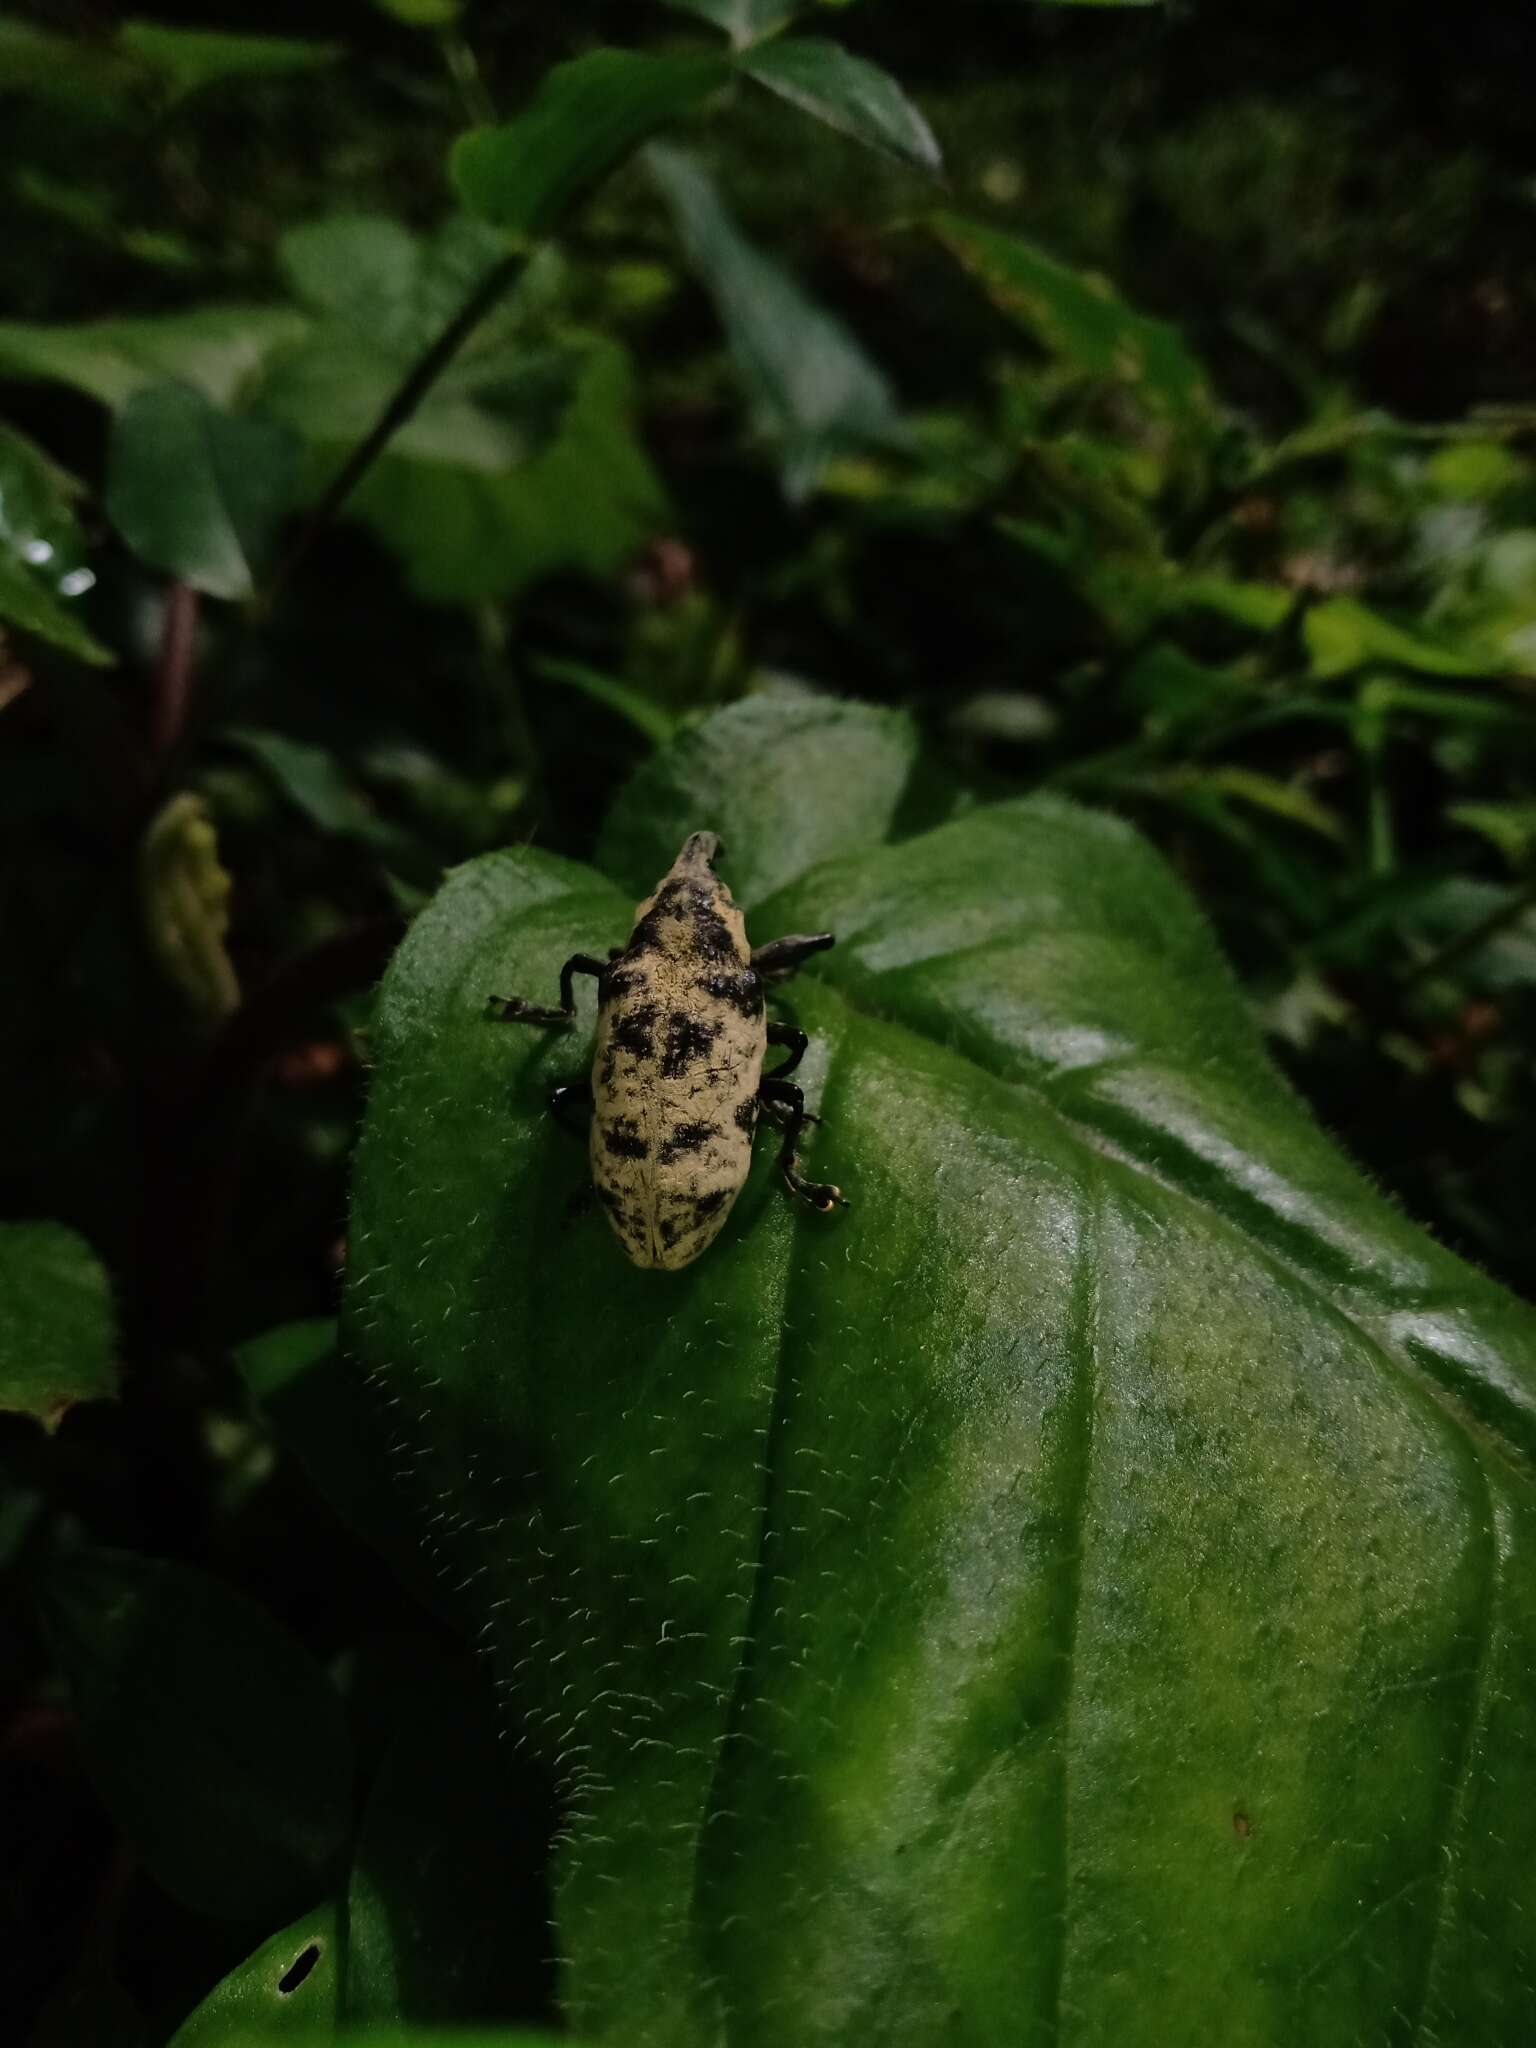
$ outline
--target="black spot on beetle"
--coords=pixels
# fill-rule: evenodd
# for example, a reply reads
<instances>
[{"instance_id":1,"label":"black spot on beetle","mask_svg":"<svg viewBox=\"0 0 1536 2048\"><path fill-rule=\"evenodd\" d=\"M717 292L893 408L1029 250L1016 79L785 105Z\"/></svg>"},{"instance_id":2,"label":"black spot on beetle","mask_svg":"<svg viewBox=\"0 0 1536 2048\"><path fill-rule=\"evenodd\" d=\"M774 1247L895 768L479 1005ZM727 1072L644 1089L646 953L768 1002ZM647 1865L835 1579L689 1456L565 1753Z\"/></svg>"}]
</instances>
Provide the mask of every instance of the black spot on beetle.
<instances>
[{"instance_id":1,"label":"black spot on beetle","mask_svg":"<svg viewBox=\"0 0 1536 2048\"><path fill-rule=\"evenodd\" d=\"M706 1058L720 1035L720 1025L695 1017L684 1011L672 1011L668 1017L660 1071L663 1078L678 1078L699 1060Z\"/></svg>"},{"instance_id":2,"label":"black spot on beetle","mask_svg":"<svg viewBox=\"0 0 1536 2048\"><path fill-rule=\"evenodd\" d=\"M737 960L737 946L729 927L714 910L701 908L693 915L691 937L693 951L705 960L725 962Z\"/></svg>"},{"instance_id":3,"label":"black spot on beetle","mask_svg":"<svg viewBox=\"0 0 1536 2048\"><path fill-rule=\"evenodd\" d=\"M687 1154L699 1151L718 1131L717 1124L705 1122L689 1122L676 1125L667 1136L658 1153L659 1163L669 1165Z\"/></svg>"},{"instance_id":4,"label":"black spot on beetle","mask_svg":"<svg viewBox=\"0 0 1536 2048\"><path fill-rule=\"evenodd\" d=\"M747 1018L755 1018L763 1013L764 999L761 981L755 971L749 968L735 972L719 971L702 977L693 984L700 992L726 1004Z\"/></svg>"},{"instance_id":5,"label":"black spot on beetle","mask_svg":"<svg viewBox=\"0 0 1536 2048\"><path fill-rule=\"evenodd\" d=\"M722 1187L694 1197L692 1201L692 1212L694 1224L699 1224L718 1212L727 1203L731 1190Z\"/></svg>"},{"instance_id":6,"label":"black spot on beetle","mask_svg":"<svg viewBox=\"0 0 1536 2048\"><path fill-rule=\"evenodd\" d=\"M737 1127L750 1136L754 1133L759 1109L757 1097L749 1097L738 1105L734 1113L733 1119Z\"/></svg>"},{"instance_id":7,"label":"black spot on beetle","mask_svg":"<svg viewBox=\"0 0 1536 2048\"><path fill-rule=\"evenodd\" d=\"M653 1058L655 1052L653 1029L657 1014L657 1005L644 1003L615 1018L610 1037L611 1046L642 1060Z\"/></svg>"},{"instance_id":8,"label":"black spot on beetle","mask_svg":"<svg viewBox=\"0 0 1536 2048\"><path fill-rule=\"evenodd\" d=\"M629 1117L616 1117L605 1123L601 1132L601 1143L610 1155L618 1158L643 1159L649 1155L649 1144L640 1133L634 1119Z\"/></svg>"},{"instance_id":9,"label":"black spot on beetle","mask_svg":"<svg viewBox=\"0 0 1536 2048\"><path fill-rule=\"evenodd\" d=\"M608 970L602 978L599 987L599 1001L606 1004L632 992L641 978L632 971L615 967Z\"/></svg>"},{"instance_id":10,"label":"black spot on beetle","mask_svg":"<svg viewBox=\"0 0 1536 2048\"><path fill-rule=\"evenodd\" d=\"M620 1193L610 1185L597 1183L597 1196L610 1217L616 1230L629 1242L639 1243L644 1237L644 1221L639 1215L627 1209Z\"/></svg>"}]
</instances>

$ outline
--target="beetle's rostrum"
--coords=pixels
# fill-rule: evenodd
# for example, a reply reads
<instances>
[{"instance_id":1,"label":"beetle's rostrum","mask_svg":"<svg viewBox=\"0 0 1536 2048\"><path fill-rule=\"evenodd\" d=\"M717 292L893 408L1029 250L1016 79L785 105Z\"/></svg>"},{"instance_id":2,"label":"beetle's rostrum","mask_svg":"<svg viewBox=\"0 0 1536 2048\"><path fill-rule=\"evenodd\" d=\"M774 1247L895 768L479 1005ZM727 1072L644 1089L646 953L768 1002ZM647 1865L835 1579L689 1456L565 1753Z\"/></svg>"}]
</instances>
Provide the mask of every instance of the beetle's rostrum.
<instances>
[{"instance_id":1,"label":"beetle's rostrum","mask_svg":"<svg viewBox=\"0 0 1536 2048\"><path fill-rule=\"evenodd\" d=\"M742 913L713 867L722 850L715 833L694 832L650 897L639 905L629 943L603 960L576 953L561 968L559 1007L540 1007L513 996L489 998L503 1020L566 1026L575 1019L574 976L593 975L598 982L598 1018L591 1080L555 1091L550 1103L558 1112L583 1101L591 1106L589 1149L595 1190L629 1258L642 1268L677 1269L693 1261L718 1234L749 1172L753 1137L760 1115L782 1130L779 1170L792 1194L824 1214L846 1204L838 1187L805 1179L799 1172L798 1144L805 1125L819 1120L806 1111L801 1087L787 1079L807 1049L802 1030L766 1019L765 987L792 974L807 957L834 944L832 933L790 936L751 951ZM762 1071L768 1046L785 1047L788 1057L767 1075Z\"/></svg>"}]
</instances>

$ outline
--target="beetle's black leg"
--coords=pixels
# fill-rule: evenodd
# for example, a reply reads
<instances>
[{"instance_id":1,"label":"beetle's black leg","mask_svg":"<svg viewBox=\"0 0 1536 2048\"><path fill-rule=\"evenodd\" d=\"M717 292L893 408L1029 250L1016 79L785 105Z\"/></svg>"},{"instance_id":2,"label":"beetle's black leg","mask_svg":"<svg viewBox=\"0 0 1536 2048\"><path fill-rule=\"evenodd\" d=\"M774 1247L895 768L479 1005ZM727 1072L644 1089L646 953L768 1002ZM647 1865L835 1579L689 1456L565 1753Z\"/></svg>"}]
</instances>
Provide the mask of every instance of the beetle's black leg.
<instances>
[{"instance_id":1,"label":"beetle's black leg","mask_svg":"<svg viewBox=\"0 0 1536 2048\"><path fill-rule=\"evenodd\" d=\"M548 1098L550 1112L563 1129L576 1136L583 1137L587 1136L587 1121L582 1112L590 1113L594 1107L591 1083L588 1079L559 1086L552 1090Z\"/></svg>"},{"instance_id":2,"label":"beetle's black leg","mask_svg":"<svg viewBox=\"0 0 1536 2048\"><path fill-rule=\"evenodd\" d=\"M535 1006L518 997L489 996L489 1005L498 1006L497 1013L501 1021L518 1021L543 1025L559 1025L571 1022L575 1014L573 979L577 973L601 978L608 963L578 953L566 961L560 973L560 1007Z\"/></svg>"},{"instance_id":3,"label":"beetle's black leg","mask_svg":"<svg viewBox=\"0 0 1536 2048\"><path fill-rule=\"evenodd\" d=\"M768 943L753 951L750 964L765 981L783 980L795 973L808 957L835 944L835 936L829 932L813 935L790 935Z\"/></svg>"},{"instance_id":4,"label":"beetle's black leg","mask_svg":"<svg viewBox=\"0 0 1536 2048\"><path fill-rule=\"evenodd\" d=\"M779 1080L794 1071L803 1057L809 1043L807 1034L798 1027L777 1022L770 1022L767 1027L766 1039L768 1045L788 1048L788 1057L783 1063L763 1076L765 1080Z\"/></svg>"},{"instance_id":5,"label":"beetle's black leg","mask_svg":"<svg viewBox=\"0 0 1536 2048\"><path fill-rule=\"evenodd\" d=\"M798 1142L805 1125L821 1121L805 1110L802 1089L796 1084L779 1081L770 1075L760 1086L758 1099L768 1115L784 1133L778 1163L780 1172L791 1193L822 1213L829 1213L838 1206L849 1206L837 1186L807 1180L799 1173Z\"/></svg>"}]
</instances>

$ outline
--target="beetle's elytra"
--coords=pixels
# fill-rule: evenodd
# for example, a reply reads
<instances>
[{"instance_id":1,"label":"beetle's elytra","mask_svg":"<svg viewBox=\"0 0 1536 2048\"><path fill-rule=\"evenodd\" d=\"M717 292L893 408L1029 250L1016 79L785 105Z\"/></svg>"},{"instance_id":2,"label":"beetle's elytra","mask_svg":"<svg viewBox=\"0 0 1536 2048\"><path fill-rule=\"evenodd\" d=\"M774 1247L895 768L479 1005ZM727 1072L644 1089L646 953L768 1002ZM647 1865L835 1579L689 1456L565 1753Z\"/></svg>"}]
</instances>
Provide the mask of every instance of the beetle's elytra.
<instances>
[{"instance_id":1,"label":"beetle's elytra","mask_svg":"<svg viewBox=\"0 0 1536 2048\"><path fill-rule=\"evenodd\" d=\"M749 1172L753 1134L761 1114L783 1131L779 1166L790 1192L825 1214L844 1203L839 1189L801 1177L797 1149L808 1115L800 1087L786 1079L807 1049L803 1031L765 1019L765 985L793 973L806 957L835 943L832 933L782 938L753 952L748 946L744 917L712 866L721 849L716 834L692 833L652 895L639 905L629 943L603 960L577 953L561 969L559 1008L534 1006L516 997L490 999L505 1020L567 1026L575 1017L573 978L588 973L598 981L598 1017L591 1082L555 1091L552 1107L590 1103L590 1156L595 1189L629 1258L643 1268L678 1269L693 1261L718 1234ZM784 1046L789 1056L767 1076L762 1068L768 1045Z\"/></svg>"}]
</instances>

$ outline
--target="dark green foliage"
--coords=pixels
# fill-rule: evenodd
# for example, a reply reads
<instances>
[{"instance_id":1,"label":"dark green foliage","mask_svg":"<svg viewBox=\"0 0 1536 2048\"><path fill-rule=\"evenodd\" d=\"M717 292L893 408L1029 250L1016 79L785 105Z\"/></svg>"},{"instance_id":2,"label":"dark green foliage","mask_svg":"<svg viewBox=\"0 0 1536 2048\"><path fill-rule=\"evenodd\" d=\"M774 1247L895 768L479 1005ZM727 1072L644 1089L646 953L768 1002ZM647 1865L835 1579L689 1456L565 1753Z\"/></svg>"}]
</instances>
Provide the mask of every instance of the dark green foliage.
<instances>
[{"instance_id":1,"label":"dark green foliage","mask_svg":"<svg viewBox=\"0 0 1536 2048\"><path fill-rule=\"evenodd\" d=\"M231 1L122 24L25 3L0 29L0 1461L0 1973L2 2035L43 2048L347 2037L424 2045L416 2026L555 2027L562 2002L603 2041L1190 2041L1520 2044L1530 2037L1531 1314L1536 1207L1536 427L1529 28L1516 8L1442 10L729 0L502 9L420 0L262 13ZM833 1222L790 1209L763 1154L719 1243L675 1278L630 1272L598 1218L567 1217L583 1154L540 1110L586 1042L485 1023L492 989L550 993L562 957L615 944L686 830L716 825L753 933L837 929L783 1002L808 1032L809 1164L853 1197Z\"/></svg>"},{"instance_id":2,"label":"dark green foliage","mask_svg":"<svg viewBox=\"0 0 1536 2048\"><path fill-rule=\"evenodd\" d=\"M351 1797L351 1763L339 1699L316 1664L255 1604L188 1567L120 1552L68 1552L50 1566L41 1591L44 1612L104 1797L160 1884L194 1911L257 1921L323 1882L343 1843Z\"/></svg>"}]
</instances>

